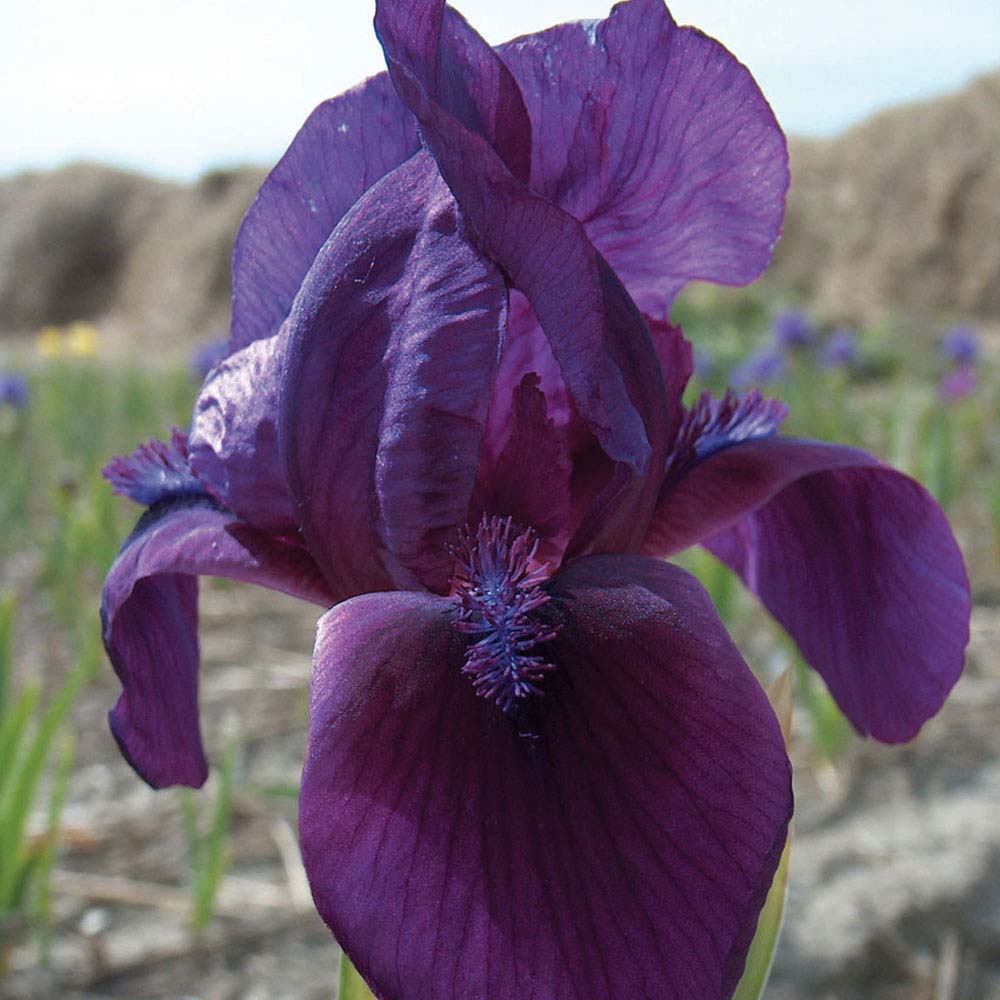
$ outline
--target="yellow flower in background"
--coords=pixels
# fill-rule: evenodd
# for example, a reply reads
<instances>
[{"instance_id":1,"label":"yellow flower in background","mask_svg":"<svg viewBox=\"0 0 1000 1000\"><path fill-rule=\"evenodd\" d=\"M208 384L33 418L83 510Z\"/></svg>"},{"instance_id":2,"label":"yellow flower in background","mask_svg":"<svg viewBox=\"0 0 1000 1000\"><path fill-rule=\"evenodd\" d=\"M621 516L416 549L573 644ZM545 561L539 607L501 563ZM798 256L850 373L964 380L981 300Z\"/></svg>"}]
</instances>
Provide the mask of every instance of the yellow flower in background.
<instances>
[{"instance_id":1,"label":"yellow flower in background","mask_svg":"<svg viewBox=\"0 0 1000 1000\"><path fill-rule=\"evenodd\" d=\"M50 358L56 358L62 351L62 333L60 329L54 326L46 326L39 331L36 336L36 346L38 351L43 357Z\"/></svg>"},{"instance_id":2,"label":"yellow flower in background","mask_svg":"<svg viewBox=\"0 0 1000 1000\"><path fill-rule=\"evenodd\" d=\"M68 327L65 338L68 353L82 357L94 357L98 352L100 336L95 324L85 321L78 321L73 323Z\"/></svg>"},{"instance_id":3,"label":"yellow flower in background","mask_svg":"<svg viewBox=\"0 0 1000 1000\"><path fill-rule=\"evenodd\" d=\"M52 325L42 328L36 336L36 346L39 353L45 358L52 359L69 356L80 357L94 357L98 353L100 337L97 327L89 321L74 321L65 330Z\"/></svg>"}]
</instances>

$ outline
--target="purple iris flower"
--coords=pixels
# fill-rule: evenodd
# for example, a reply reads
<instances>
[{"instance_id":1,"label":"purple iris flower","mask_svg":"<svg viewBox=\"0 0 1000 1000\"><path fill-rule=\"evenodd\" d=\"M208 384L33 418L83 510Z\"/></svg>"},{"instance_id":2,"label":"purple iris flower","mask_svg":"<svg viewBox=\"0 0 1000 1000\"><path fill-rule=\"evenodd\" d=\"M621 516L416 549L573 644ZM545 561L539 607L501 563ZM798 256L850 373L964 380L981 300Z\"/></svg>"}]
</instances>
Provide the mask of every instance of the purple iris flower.
<instances>
[{"instance_id":1,"label":"purple iris flower","mask_svg":"<svg viewBox=\"0 0 1000 1000\"><path fill-rule=\"evenodd\" d=\"M201 382L207 377L210 371L228 355L229 351L228 339L223 337L213 339L196 347L191 356L191 371Z\"/></svg>"},{"instance_id":2,"label":"purple iris flower","mask_svg":"<svg viewBox=\"0 0 1000 1000\"><path fill-rule=\"evenodd\" d=\"M947 404L955 403L973 396L976 391L978 382L976 370L973 364L960 364L943 374L938 385L938 395L941 401Z\"/></svg>"},{"instance_id":3,"label":"purple iris flower","mask_svg":"<svg viewBox=\"0 0 1000 1000\"><path fill-rule=\"evenodd\" d=\"M27 380L24 376L14 373L0 373L0 408L5 406L14 409L23 409L28 403L30 392Z\"/></svg>"},{"instance_id":4,"label":"purple iris flower","mask_svg":"<svg viewBox=\"0 0 1000 1000\"><path fill-rule=\"evenodd\" d=\"M948 331L943 338L941 346L941 354L942 358L957 367L964 366L973 366L978 360L980 352L980 343L978 335L974 328L967 326L957 326Z\"/></svg>"},{"instance_id":5,"label":"purple iris flower","mask_svg":"<svg viewBox=\"0 0 1000 1000\"><path fill-rule=\"evenodd\" d=\"M786 376L788 364L786 357L780 352L770 348L766 348L758 351L730 372L730 383L737 388L765 385L780 381Z\"/></svg>"},{"instance_id":6,"label":"purple iris flower","mask_svg":"<svg viewBox=\"0 0 1000 1000\"><path fill-rule=\"evenodd\" d=\"M809 349L814 345L816 338L816 332L808 316L800 310L792 309L781 312L775 317L772 328L775 348L780 351Z\"/></svg>"},{"instance_id":7,"label":"purple iris flower","mask_svg":"<svg viewBox=\"0 0 1000 1000\"><path fill-rule=\"evenodd\" d=\"M792 806L789 762L774 714L698 582L660 557L701 541L734 569L794 636L859 731L893 742L911 737L938 708L960 672L970 610L964 566L943 514L921 486L859 451L776 435L785 408L755 395L681 405L692 349L665 320L674 293L691 277L745 282L764 266L781 221L787 173L783 138L749 74L713 40L674 25L659 0L630 0L598 24L565 25L493 50L437 0L385 0L375 20L392 71L317 109L265 184L242 226L234 257L233 353L212 371L197 400L190 430L111 464L112 484L148 507L109 572L101 608L105 643L123 689L110 723L124 754L150 785L201 784L207 769L198 726L197 575L218 575L274 587L328 608L318 626L299 819L304 859L319 912L382 1000L531 996L560 999L731 997L785 839Z\"/></svg>"},{"instance_id":8,"label":"purple iris flower","mask_svg":"<svg viewBox=\"0 0 1000 1000\"><path fill-rule=\"evenodd\" d=\"M857 334L851 329L841 328L832 332L826 342L819 360L819 367L829 370L841 369L853 367L857 363L859 351Z\"/></svg>"},{"instance_id":9,"label":"purple iris flower","mask_svg":"<svg viewBox=\"0 0 1000 1000\"><path fill-rule=\"evenodd\" d=\"M700 380L706 380L712 377L715 373L718 367L714 358L708 353L702 350L695 348L693 358L693 375Z\"/></svg>"}]
</instances>

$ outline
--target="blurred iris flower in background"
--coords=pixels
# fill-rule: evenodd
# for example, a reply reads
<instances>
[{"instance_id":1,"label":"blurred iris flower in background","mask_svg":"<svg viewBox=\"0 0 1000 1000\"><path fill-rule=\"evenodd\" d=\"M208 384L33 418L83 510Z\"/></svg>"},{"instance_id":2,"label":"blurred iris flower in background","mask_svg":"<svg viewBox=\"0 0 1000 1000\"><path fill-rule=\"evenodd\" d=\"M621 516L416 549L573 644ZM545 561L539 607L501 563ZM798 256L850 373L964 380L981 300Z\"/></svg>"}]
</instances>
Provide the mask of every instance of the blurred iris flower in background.
<instances>
[{"instance_id":1,"label":"blurred iris flower in background","mask_svg":"<svg viewBox=\"0 0 1000 1000\"><path fill-rule=\"evenodd\" d=\"M977 367L981 350L980 339L975 329L969 326L956 326L949 330L942 339L940 354L947 366L938 383L938 397L946 404L955 403L974 395L978 386Z\"/></svg>"},{"instance_id":2,"label":"blurred iris flower in background","mask_svg":"<svg viewBox=\"0 0 1000 1000\"><path fill-rule=\"evenodd\" d=\"M970 326L956 326L945 333L941 345L941 358L957 367L974 365L978 361L980 353L980 339L975 329Z\"/></svg>"},{"instance_id":3,"label":"blurred iris flower in background","mask_svg":"<svg viewBox=\"0 0 1000 1000\"><path fill-rule=\"evenodd\" d=\"M782 352L811 349L815 344L818 335L812 323L805 311L795 309L789 309L778 314L773 321L772 330L774 346L777 351Z\"/></svg>"},{"instance_id":4,"label":"blurred iris flower in background","mask_svg":"<svg viewBox=\"0 0 1000 1000\"><path fill-rule=\"evenodd\" d=\"M820 367L827 370L847 369L855 366L859 358L859 350L858 337L855 331L847 328L838 328L831 333L825 342L818 362Z\"/></svg>"},{"instance_id":5,"label":"blurred iris flower in background","mask_svg":"<svg viewBox=\"0 0 1000 1000\"><path fill-rule=\"evenodd\" d=\"M0 372L0 408L5 407L16 410L20 410L27 406L30 398L30 391L27 379L23 375L9 372Z\"/></svg>"},{"instance_id":6,"label":"blurred iris flower in background","mask_svg":"<svg viewBox=\"0 0 1000 1000\"><path fill-rule=\"evenodd\" d=\"M766 386L782 381L787 375L788 361L783 353L772 348L764 348L757 351L746 360L734 368L730 374L730 383L733 387L742 389L754 386Z\"/></svg>"}]
</instances>

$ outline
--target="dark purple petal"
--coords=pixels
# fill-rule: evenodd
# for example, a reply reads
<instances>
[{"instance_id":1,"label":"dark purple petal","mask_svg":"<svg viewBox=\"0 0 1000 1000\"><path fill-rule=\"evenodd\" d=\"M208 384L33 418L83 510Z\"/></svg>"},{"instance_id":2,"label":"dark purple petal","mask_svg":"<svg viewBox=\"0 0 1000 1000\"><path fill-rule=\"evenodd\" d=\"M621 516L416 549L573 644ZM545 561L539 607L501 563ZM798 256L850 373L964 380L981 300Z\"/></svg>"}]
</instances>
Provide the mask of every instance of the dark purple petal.
<instances>
[{"instance_id":1,"label":"dark purple petal","mask_svg":"<svg viewBox=\"0 0 1000 1000\"><path fill-rule=\"evenodd\" d=\"M173 498L206 496L207 492L204 485L199 482L189 463L187 436L180 430L174 427L169 443L152 440L138 447L131 455L115 457L102 469L102 474L115 492L145 506L150 506L163 500Z\"/></svg>"},{"instance_id":2,"label":"dark purple petal","mask_svg":"<svg viewBox=\"0 0 1000 1000\"><path fill-rule=\"evenodd\" d=\"M198 723L197 575L213 575L257 583L328 607L335 600L308 554L299 546L248 527L204 497L162 501L142 517L113 564L105 582L101 610L104 644L124 690L110 715L111 728L126 758L143 778L155 788L178 784L200 786L208 773Z\"/></svg>"},{"instance_id":3,"label":"dark purple petal","mask_svg":"<svg viewBox=\"0 0 1000 1000\"><path fill-rule=\"evenodd\" d=\"M747 284L764 270L780 231L789 176L785 140L769 107L749 72L723 46L692 28L677 28L661 0L635 0L617 5L605 21L564 25L502 45L499 51L519 83L534 129L531 188L583 221L589 237L646 312L665 319L675 293L692 278L732 284Z\"/></svg>"},{"instance_id":4,"label":"dark purple petal","mask_svg":"<svg viewBox=\"0 0 1000 1000\"><path fill-rule=\"evenodd\" d=\"M546 397L539 387L540 379L534 372L524 376L512 395L510 433L496 456L482 456L477 476L477 491L469 523L477 523L482 514L509 516L520 525L531 528L540 536L547 555L554 549L560 557L568 539L568 530L573 521L572 502L570 493L572 466L565 428L559 427L549 415Z\"/></svg>"},{"instance_id":5,"label":"dark purple petal","mask_svg":"<svg viewBox=\"0 0 1000 1000\"><path fill-rule=\"evenodd\" d=\"M318 909L364 977L383 1000L466 1000L471 997L543 997L547 1000L729 997L736 985L763 898L778 861L791 811L790 771L780 730L768 703L697 582L676 567L640 558L599 557L579 561L549 585L560 631L550 650L556 670L546 676L535 738L526 737L461 674L467 638L454 627L456 605L447 599L401 593L362 596L333 608L320 622L311 695L311 734L299 804L303 854Z\"/></svg>"},{"instance_id":6,"label":"dark purple petal","mask_svg":"<svg viewBox=\"0 0 1000 1000\"><path fill-rule=\"evenodd\" d=\"M215 497L247 523L268 531L291 531L297 527L292 501L279 457L276 426L283 336L277 335L252 342L217 365L202 389L196 402L188 446L189 462L199 479Z\"/></svg>"},{"instance_id":7,"label":"dark purple petal","mask_svg":"<svg viewBox=\"0 0 1000 1000\"><path fill-rule=\"evenodd\" d=\"M682 397L695 368L695 354L691 344L684 337L680 326L674 326L667 322L646 317L656 353L664 378L668 411L668 428L671 439L675 441L686 416Z\"/></svg>"},{"instance_id":8,"label":"dark purple petal","mask_svg":"<svg viewBox=\"0 0 1000 1000\"><path fill-rule=\"evenodd\" d=\"M276 333L289 312L300 285L319 250L345 213L371 185L419 149L415 123L396 95L387 75L382 73L346 93L321 104L311 114L281 160L266 179L242 223L235 246L232 271L233 293L230 349L235 350Z\"/></svg>"},{"instance_id":9,"label":"dark purple petal","mask_svg":"<svg viewBox=\"0 0 1000 1000\"><path fill-rule=\"evenodd\" d=\"M907 741L937 712L960 675L969 634L970 594L963 560L944 513L926 490L907 476L883 466L870 464L805 474L788 483L772 500L726 531L705 541L708 548L736 571L795 640L807 661L823 676L835 700L859 732L887 742Z\"/></svg>"},{"instance_id":10,"label":"dark purple petal","mask_svg":"<svg viewBox=\"0 0 1000 1000\"><path fill-rule=\"evenodd\" d=\"M548 339L574 403L608 456L629 469L617 475L613 488L619 507L633 506L630 524L646 521L650 491L643 475L649 467L658 468L664 433L663 388L644 322L613 272L594 250L578 222L551 202L532 193L512 172L483 135L466 127L454 111L434 69L441 52L441 39L433 33L443 0L418 0L412 3L384 0L377 6L376 25L396 87L421 122L422 133L480 245L528 299ZM602 534L593 523L586 530L586 545L595 545ZM604 533L622 533L621 523Z\"/></svg>"},{"instance_id":11,"label":"dark purple petal","mask_svg":"<svg viewBox=\"0 0 1000 1000\"><path fill-rule=\"evenodd\" d=\"M291 489L308 545L338 590L346 594L416 586L447 590L453 563L446 545L466 522L488 403L506 317L506 289L499 271L460 234L456 206L428 154L418 154L369 190L338 227L307 277L289 320L287 366L282 386L280 434Z\"/></svg>"},{"instance_id":12,"label":"dark purple petal","mask_svg":"<svg viewBox=\"0 0 1000 1000\"><path fill-rule=\"evenodd\" d=\"M878 464L874 458L856 449L802 439L769 436L762 439L749 438L735 443L724 441L701 461L697 458L697 442L682 441L679 445L691 460L672 466L681 452L675 451L643 549L651 555L669 556L737 523L746 515L766 503L791 482L811 473L846 466Z\"/></svg>"}]
</instances>

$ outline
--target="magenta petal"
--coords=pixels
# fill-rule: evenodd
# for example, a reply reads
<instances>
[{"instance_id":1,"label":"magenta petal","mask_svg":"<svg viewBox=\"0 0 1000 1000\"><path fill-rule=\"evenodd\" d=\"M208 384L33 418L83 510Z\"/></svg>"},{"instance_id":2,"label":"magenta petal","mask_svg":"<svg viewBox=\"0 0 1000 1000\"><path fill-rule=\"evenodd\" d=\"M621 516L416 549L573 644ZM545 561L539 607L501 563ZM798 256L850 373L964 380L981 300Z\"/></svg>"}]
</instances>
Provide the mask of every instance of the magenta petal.
<instances>
[{"instance_id":1,"label":"magenta petal","mask_svg":"<svg viewBox=\"0 0 1000 1000\"><path fill-rule=\"evenodd\" d=\"M631 486L632 524L645 522L649 512L649 491L643 478L648 468L657 469L664 444L663 387L644 321L611 269L597 254L577 220L546 199L535 195L515 176L483 135L468 128L456 115L434 69L443 43L433 32L441 0L419 0L418 4L384 0L378 6L376 25L397 90L420 120L422 133L479 244L528 299L550 343L564 380L580 413L611 460L627 465L639 487ZM619 482L615 495L624 492Z\"/></svg>"},{"instance_id":2,"label":"magenta petal","mask_svg":"<svg viewBox=\"0 0 1000 1000\"><path fill-rule=\"evenodd\" d=\"M367 188L419 149L415 121L399 100L386 74L382 73L346 93L321 104L311 114L284 155L263 184L242 223L235 246L232 272L233 294L230 350L235 350L276 333L289 312L296 293L315 256L341 218Z\"/></svg>"},{"instance_id":3,"label":"magenta petal","mask_svg":"<svg viewBox=\"0 0 1000 1000\"><path fill-rule=\"evenodd\" d=\"M293 505L279 457L276 427L282 337L277 335L253 342L220 362L209 375L196 402L188 444L188 461L201 482L228 508L249 524L270 531L289 531L297 528Z\"/></svg>"},{"instance_id":4,"label":"magenta petal","mask_svg":"<svg viewBox=\"0 0 1000 1000\"><path fill-rule=\"evenodd\" d=\"M970 594L964 563L944 513L926 490L910 478L885 466L869 465L808 474L788 484L772 499L730 529L705 541L708 548L736 571L799 645L805 659L822 675L837 703L859 732L889 743L909 740L937 712L960 675L969 634Z\"/></svg>"},{"instance_id":5,"label":"magenta petal","mask_svg":"<svg viewBox=\"0 0 1000 1000\"><path fill-rule=\"evenodd\" d=\"M774 714L697 582L678 568L638 557L580 559L550 585L561 630L551 649L555 672L547 675L537 738L526 738L461 675L465 639L452 625L456 608L445 599L402 593L362 596L333 608L320 622L311 695L311 735L299 804L303 855L318 908L359 970L383 1000L466 1000L471 997L536 997L554 1000L729 997L738 979L759 910L783 845L792 804L789 765Z\"/></svg>"},{"instance_id":6,"label":"magenta petal","mask_svg":"<svg viewBox=\"0 0 1000 1000\"><path fill-rule=\"evenodd\" d=\"M207 498L164 501L143 515L110 569L104 587L101 610L104 644L124 690L110 715L111 728L126 758L143 778L154 787L182 784L198 787L206 779L207 767L201 743L198 718L197 575L213 575L260 584L328 607L335 600L308 554L300 547L242 525L232 514L221 510Z\"/></svg>"},{"instance_id":7,"label":"magenta petal","mask_svg":"<svg viewBox=\"0 0 1000 1000\"><path fill-rule=\"evenodd\" d=\"M290 486L309 547L340 591L349 595L397 587L447 590L454 562L447 545L466 522L488 403L506 317L506 288L499 272L460 232L456 205L427 153L412 158L368 191L325 245L305 281L289 321L287 364L283 380L280 433Z\"/></svg>"},{"instance_id":8,"label":"magenta petal","mask_svg":"<svg viewBox=\"0 0 1000 1000\"><path fill-rule=\"evenodd\" d=\"M664 319L675 294L688 281L695 278L730 284L747 284L763 271L780 232L789 177L785 138L750 73L720 44L692 28L677 28L661 0L635 0L617 5L606 21L564 25L502 45L499 51L520 85L534 128L531 187L584 222L588 236L645 311Z\"/></svg>"}]
</instances>

